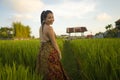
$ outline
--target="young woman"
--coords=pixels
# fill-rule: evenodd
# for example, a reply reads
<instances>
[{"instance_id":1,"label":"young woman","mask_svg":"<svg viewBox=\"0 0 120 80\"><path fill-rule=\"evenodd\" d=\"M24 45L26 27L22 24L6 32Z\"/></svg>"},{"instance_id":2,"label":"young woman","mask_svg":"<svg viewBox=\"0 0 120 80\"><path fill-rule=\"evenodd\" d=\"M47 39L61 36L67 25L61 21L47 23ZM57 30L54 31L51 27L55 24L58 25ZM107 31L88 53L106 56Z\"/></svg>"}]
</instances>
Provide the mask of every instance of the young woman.
<instances>
[{"instance_id":1,"label":"young woman","mask_svg":"<svg viewBox=\"0 0 120 80\"><path fill-rule=\"evenodd\" d=\"M53 24L54 20L54 16L52 12L53 11L47 10L45 12L44 10L41 14L41 20L40 35L40 43L41 41L40 51L38 55L36 69L37 73L38 73L43 76L43 80L69 80L69 79L65 73L60 61L61 57L62 58L60 49L59 48L55 38L55 34L53 29L51 25Z\"/></svg>"}]
</instances>

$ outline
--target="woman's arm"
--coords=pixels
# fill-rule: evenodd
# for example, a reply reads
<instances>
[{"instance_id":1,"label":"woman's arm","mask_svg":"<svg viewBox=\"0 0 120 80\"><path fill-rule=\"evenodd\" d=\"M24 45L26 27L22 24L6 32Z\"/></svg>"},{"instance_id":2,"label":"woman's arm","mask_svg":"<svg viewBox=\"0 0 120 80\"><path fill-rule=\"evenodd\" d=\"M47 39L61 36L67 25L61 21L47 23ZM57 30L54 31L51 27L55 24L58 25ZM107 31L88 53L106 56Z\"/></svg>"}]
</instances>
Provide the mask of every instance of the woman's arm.
<instances>
[{"instance_id":1,"label":"woman's arm","mask_svg":"<svg viewBox=\"0 0 120 80\"><path fill-rule=\"evenodd\" d=\"M49 27L48 31L48 35L50 40L52 43L52 44L57 51L58 51L60 59L62 58L60 49L59 48L55 38L55 34L52 27Z\"/></svg>"}]
</instances>

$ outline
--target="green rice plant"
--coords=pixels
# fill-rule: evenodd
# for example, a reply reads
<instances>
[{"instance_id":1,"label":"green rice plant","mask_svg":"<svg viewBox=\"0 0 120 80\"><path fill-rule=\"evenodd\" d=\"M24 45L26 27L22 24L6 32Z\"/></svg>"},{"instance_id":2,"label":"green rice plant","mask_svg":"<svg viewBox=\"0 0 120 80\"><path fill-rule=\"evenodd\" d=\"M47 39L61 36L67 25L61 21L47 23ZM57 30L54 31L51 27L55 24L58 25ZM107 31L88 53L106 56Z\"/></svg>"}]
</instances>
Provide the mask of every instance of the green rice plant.
<instances>
[{"instance_id":1,"label":"green rice plant","mask_svg":"<svg viewBox=\"0 0 120 80\"><path fill-rule=\"evenodd\" d=\"M13 62L19 65L20 64L22 64L26 66L26 67L29 66L30 66L30 69L34 69L35 67L36 58L39 51L38 52L39 48L39 44L40 45L39 41L33 40L28 40L30 41L24 40L22 41L1 41L0 44L1 45L0 48L0 54L1 62L3 65L7 64L12 65Z\"/></svg>"},{"instance_id":2,"label":"green rice plant","mask_svg":"<svg viewBox=\"0 0 120 80\"><path fill-rule=\"evenodd\" d=\"M71 78L75 80L78 78L78 73L76 72L78 72L76 68L77 68L76 65L76 63L74 55L71 50L70 44L69 43L71 42L67 41L64 41L64 43L62 53L62 63L64 68L65 68L67 75Z\"/></svg>"},{"instance_id":3,"label":"green rice plant","mask_svg":"<svg viewBox=\"0 0 120 80\"><path fill-rule=\"evenodd\" d=\"M78 64L77 65L81 68L78 68L80 72L79 71L79 76L81 76L82 80L111 80L119 80L119 73L120 69L116 71L116 66L118 69L118 59L119 59L118 57L120 54L118 51L119 47L117 47L119 41L120 44L120 40L118 39L83 39L81 40L75 40L71 41L70 45L75 57L76 57ZM116 53L117 52L119 53Z\"/></svg>"},{"instance_id":4,"label":"green rice plant","mask_svg":"<svg viewBox=\"0 0 120 80\"><path fill-rule=\"evenodd\" d=\"M42 77L39 76L39 75L37 75L35 72L34 73L30 72L29 67L25 68L23 65L18 65L16 66L16 64L14 62L12 67L6 64L5 67L2 67L0 71L0 80L42 80ZM18 66L18 67L17 67Z\"/></svg>"},{"instance_id":5,"label":"green rice plant","mask_svg":"<svg viewBox=\"0 0 120 80\"><path fill-rule=\"evenodd\" d=\"M71 78L74 80L120 80L119 75L120 77L120 39L79 39L68 41L63 40L65 39L57 39L58 44L62 53L62 64L66 72L69 76ZM39 52L40 46L40 41L38 40L0 40L0 80L41 80L42 77L41 77L35 73L35 71L36 59Z\"/></svg>"}]
</instances>

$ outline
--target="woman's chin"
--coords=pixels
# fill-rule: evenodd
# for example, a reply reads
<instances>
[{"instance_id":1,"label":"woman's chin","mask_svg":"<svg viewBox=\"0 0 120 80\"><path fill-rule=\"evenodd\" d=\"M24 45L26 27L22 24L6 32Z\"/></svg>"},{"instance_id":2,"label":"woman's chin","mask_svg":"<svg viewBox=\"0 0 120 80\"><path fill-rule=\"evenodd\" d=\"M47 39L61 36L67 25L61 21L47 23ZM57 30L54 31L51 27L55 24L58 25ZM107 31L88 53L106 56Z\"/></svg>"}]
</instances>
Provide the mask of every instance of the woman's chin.
<instances>
[{"instance_id":1,"label":"woman's chin","mask_svg":"<svg viewBox=\"0 0 120 80\"><path fill-rule=\"evenodd\" d=\"M54 23L49 24L52 25Z\"/></svg>"}]
</instances>

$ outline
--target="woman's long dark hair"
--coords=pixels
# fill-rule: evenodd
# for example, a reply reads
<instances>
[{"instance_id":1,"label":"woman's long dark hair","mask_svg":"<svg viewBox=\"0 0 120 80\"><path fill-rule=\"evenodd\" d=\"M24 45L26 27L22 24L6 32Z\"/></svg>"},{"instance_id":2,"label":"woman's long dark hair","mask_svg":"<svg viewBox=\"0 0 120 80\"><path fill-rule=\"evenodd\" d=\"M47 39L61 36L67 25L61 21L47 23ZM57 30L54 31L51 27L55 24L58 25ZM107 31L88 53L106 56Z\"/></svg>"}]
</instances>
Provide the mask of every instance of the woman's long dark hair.
<instances>
[{"instance_id":1,"label":"woman's long dark hair","mask_svg":"<svg viewBox=\"0 0 120 80\"><path fill-rule=\"evenodd\" d=\"M47 15L50 13L54 14L53 13L51 10L45 10L47 11L43 11L41 14L41 20L42 32L43 30L43 29Z\"/></svg>"}]
</instances>

